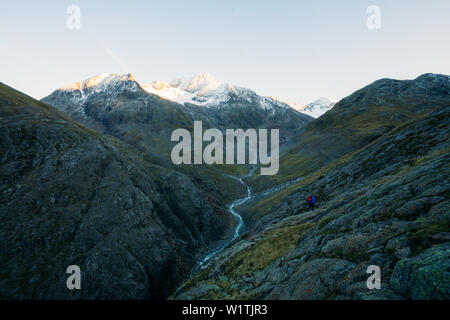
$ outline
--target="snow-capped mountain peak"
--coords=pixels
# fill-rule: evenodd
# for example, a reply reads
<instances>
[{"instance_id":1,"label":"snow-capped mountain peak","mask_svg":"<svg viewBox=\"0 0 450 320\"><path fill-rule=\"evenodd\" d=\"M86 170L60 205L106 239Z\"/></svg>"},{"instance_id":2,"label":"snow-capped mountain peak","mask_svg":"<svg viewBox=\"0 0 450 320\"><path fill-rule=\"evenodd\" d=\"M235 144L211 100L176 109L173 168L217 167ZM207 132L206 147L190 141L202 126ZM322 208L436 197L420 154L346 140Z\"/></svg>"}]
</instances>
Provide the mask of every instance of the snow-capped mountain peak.
<instances>
[{"instance_id":1,"label":"snow-capped mountain peak","mask_svg":"<svg viewBox=\"0 0 450 320\"><path fill-rule=\"evenodd\" d=\"M77 90L79 91L100 86L105 85L111 82L116 82L129 80L130 81L135 81L134 77L130 74L117 74L103 73L98 75L97 75L80 82L76 82L66 86L59 88L59 90Z\"/></svg>"},{"instance_id":2,"label":"snow-capped mountain peak","mask_svg":"<svg viewBox=\"0 0 450 320\"><path fill-rule=\"evenodd\" d=\"M297 102L290 102L280 99L276 97L270 96L267 97L278 102L285 104L298 111L301 112L306 106L301 103Z\"/></svg>"},{"instance_id":3,"label":"snow-capped mountain peak","mask_svg":"<svg viewBox=\"0 0 450 320\"><path fill-rule=\"evenodd\" d=\"M106 96L112 99L125 92L123 91L134 92L141 90L139 85L131 74L116 74L104 73L92 77L82 81L73 83L69 85L59 88L52 93L49 97L57 100L63 96L69 101L72 108L72 110L65 110L69 114L77 113L84 118L86 118L84 103L94 96L101 95Z\"/></svg>"},{"instance_id":4,"label":"snow-capped mountain peak","mask_svg":"<svg viewBox=\"0 0 450 320\"><path fill-rule=\"evenodd\" d=\"M199 93L204 94L208 92L217 89L224 84L218 81L218 80L208 73L203 73L201 74L197 74L191 77L185 77L174 80L170 82L170 86L192 93Z\"/></svg>"},{"instance_id":5,"label":"snow-capped mountain peak","mask_svg":"<svg viewBox=\"0 0 450 320\"><path fill-rule=\"evenodd\" d=\"M103 73L87 79L83 81L74 83L58 89L59 92L70 91L78 91L79 98L80 105L92 94L101 92L115 96L124 90L135 91L142 89L149 93L160 96L161 98L173 101L182 104L188 103L206 107L212 107L223 106L232 99L234 102L239 101L245 104L253 105L257 105L264 109L268 109L273 111L274 106L285 108L291 107L300 112L314 117L318 117L333 107L337 100L326 98L320 98L306 106L300 103L289 103L273 97L264 97L257 94L253 91L245 88L230 85L219 81L209 73L196 74L192 76L178 78L169 82L159 80L139 85L131 74L119 74Z\"/></svg>"},{"instance_id":6,"label":"snow-capped mountain peak","mask_svg":"<svg viewBox=\"0 0 450 320\"><path fill-rule=\"evenodd\" d=\"M283 101L279 99L271 97L271 98L279 101L284 103L288 105L299 112L306 114L315 118L319 117L329 110L334 107L338 100L332 98L322 97L318 98L313 102L306 105L298 102L289 102Z\"/></svg>"},{"instance_id":7,"label":"snow-capped mountain peak","mask_svg":"<svg viewBox=\"0 0 450 320\"><path fill-rule=\"evenodd\" d=\"M179 78L168 82L158 80L141 85L147 92L158 95L163 98L177 102L181 104L187 103L191 103L205 106L216 105L229 99L229 93L233 91L233 87L226 83L219 82L218 80L208 73L203 73L192 76Z\"/></svg>"},{"instance_id":8,"label":"snow-capped mountain peak","mask_svg":"<svg viewBox=\"0 0 450 320\"><path fill-rule=\"evenodd\" d=\"M306 105L299 102L289 102L273 97L268 97L270 98L288 105L289 106L299 112L306 114L315 118L319 117L332 108L339 101L332 98L322 97L318 98L313 102Z\"/></svg>"},{"instance_id":9,"label":"snow-capped mountain peak","mask_svg":"<svg viewBox=\"0 0 450 320\"><path fill-rule=\"evenodd\" d=\"M338 101L338 100L331 98L325 97L321 97L306 106L316 106L327 107L331 107L335 105Z\"/></svg>"},{"instance_id":10,"label":"snow-capped mountain peak","mask_svg":"<svg viewBox=\"0 0 450 320\"><path fill-rule=\"evenodd\" d=\"M174 101L179 103L183 103L189 101L191 97L187 97L186 92L170 85L171 84L163 81L157 80L150 83L143 84L142 87L145 91L159 96L165 99Z\"/></svg>"}]
</instances>

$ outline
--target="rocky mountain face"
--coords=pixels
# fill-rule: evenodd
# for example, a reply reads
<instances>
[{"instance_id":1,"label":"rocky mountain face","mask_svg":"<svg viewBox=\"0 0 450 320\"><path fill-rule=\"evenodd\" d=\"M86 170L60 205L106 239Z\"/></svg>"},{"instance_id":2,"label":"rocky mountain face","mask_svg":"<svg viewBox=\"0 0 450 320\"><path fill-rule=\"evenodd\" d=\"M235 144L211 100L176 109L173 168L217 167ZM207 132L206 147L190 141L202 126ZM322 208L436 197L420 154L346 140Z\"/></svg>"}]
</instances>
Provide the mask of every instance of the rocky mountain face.
<instances>
[{"instance_id":1,"label":"rocky mountain face","mask_svg":"<svg viewBox=\"0 0 450 320\"><path fill-rule=\"evenodd\" d=\"M379 101L384 119L395 118L404 111L405 104L397 106L388 104L391 109L402 109L389 116L384 106L401 95L403 103L407 97L404 89L416 93L410 107L423 115L399 125L369 142L361 148L304 177L287 188L264 197L258 197L245 208L241 207L248 231L240 240L235 242L179 288L171 298L178 299L413 299L449 299L450 281L448 275L450 264L450 188L448 164L450 159L450 106L445 99L447 83L434 87L433 83L445 78L425 76L426 91L434 91L435 99L420 100L422 91L415 88L417 81L405 84L383 80L375 84L385 92L396 93L392 99L386 95L378 100L378 94L369 95L370 87L341 102L335 112L365 108L359 104L349 105L350 101L364 99L374 108L372 103ZM377 265L381 271L381 289L369 290L366 285L368 265ZM313 211L307 211L305 200L313 191L317 196L317 208ZM433 106L435 110L427 112Z\"/></svg>"},{"instance_id":2,"label":"rocky mountain face","mask_svg":"<svg viewBox=\"0 0 450 320\"><path fill-rule=\"evenodd\" d=\"M332 109L319 118L300 129L295 141L288 150L280 155L280 170L278 175L270 177L255 177L250 181L256 190L263 190L270 186L274 186L308 174L351 152L358 150L391 130L395 127L420 115L429 112L438 106L450 106L450 86L449 75L425 74L414 80L403 80L381 79L359 90L338 102Z\"/></svg>"},{"instance_id":3,"label":"rocky mountain face","mask_svg":"<svg viewBox=\"0 0 450 320\"><path fill-rule=\"evenodd\" d=\"M213 243L222 240L230 224L229 217L225 212L216 210L195 181L182 173L153 164L127 144L87 128L51 107L35 100L5 85L0 83L0 266L0 297L11 299L70 299L74 298L93 299L161 299L167 297L194 267L200 255L206 252ZM81 267L83 290L70 291L66 287L66 267L74 264ZM126 80L127 94L132 95L136 87L132 80ZM87 111L95 102L104 107L99 101L92 101L85 106Z\"/></svg>"},{"instance_id":4,"label":"rocky mountain face","mask_svg":"<svg viewBox=\"0 0 450 320\"><path fill-rule=\"evenodd\" d=\"M311 103L307 104L305 108L300 112L302 112L315 118L317 118L321 116L325 113L330 110L335 106L338 101L334 99L325 97L320 97L320 98Z\"/></svg>"}]
</instances>

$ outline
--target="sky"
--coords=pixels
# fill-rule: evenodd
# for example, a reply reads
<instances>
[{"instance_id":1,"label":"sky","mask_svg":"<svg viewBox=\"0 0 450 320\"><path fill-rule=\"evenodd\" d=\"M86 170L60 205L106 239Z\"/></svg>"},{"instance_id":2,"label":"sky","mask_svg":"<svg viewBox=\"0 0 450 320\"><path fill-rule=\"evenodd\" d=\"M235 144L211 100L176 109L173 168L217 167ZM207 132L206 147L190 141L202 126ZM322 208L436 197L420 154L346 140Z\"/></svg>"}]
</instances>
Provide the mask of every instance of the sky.
<instances>
[{"instance_id":1,"label":"sky","mask_svg":"<svg viewBox=\"0 0 450 320\"><path fill-rule=\"evenodd\" d=\"M362 0L266 1L260 0L192 1L136 1L70 0L10 1L0 0L0 81L41 100L57 88L103 73L131 73L140 84L158 80L169 81L179 77L208 72L220 81L252 89L258 93L291 102L308 103L322 96L340 99L380 78L412 79L424 73L450 74L450 0L411 1L401 0ZM373 13L367 14L369 5L376 5L381 9L380 29L369 29L366 22ZM73 13L66 13L69 5L77 5L80 10L80 29L70 29L67 25L68 18L73 27Z\"/></svg>"}]
</instances>

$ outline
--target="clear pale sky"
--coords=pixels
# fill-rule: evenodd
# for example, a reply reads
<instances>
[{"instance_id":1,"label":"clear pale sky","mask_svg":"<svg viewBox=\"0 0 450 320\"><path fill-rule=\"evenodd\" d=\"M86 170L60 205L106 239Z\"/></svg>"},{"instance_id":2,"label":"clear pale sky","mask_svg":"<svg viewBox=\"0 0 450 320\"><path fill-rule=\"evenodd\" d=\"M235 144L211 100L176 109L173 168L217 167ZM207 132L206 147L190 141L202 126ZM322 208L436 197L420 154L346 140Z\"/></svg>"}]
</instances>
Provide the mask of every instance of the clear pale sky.
<instances>
[{"instance_id":1,"label":"clear pale sky","mask_svg":"<svg viewBox=\"0 0 450 320\"><path fill-rule=\"evenodd\" d=\"M275 96L283 100L309 103L322 95L339 99L380 78L410 79L427 72L450 74L450 0L410 1L403 0L289 1L238 0L220 1L96 1L92 0L26 1L19 0L9 1L1 0L0 21L0 81L39 99L47 95L57 88L102 73L132 73L139 82L144 83L159 79L169 81L177 77L208 72L221 81L250 88L260 94ZM66 9L73 3L81 8L81 30L69 30L66 25L67 16ZM365 10L372 4L381 7L381 30L369 30L365 24L369 16Z\"/></svg>"}]
</instances>

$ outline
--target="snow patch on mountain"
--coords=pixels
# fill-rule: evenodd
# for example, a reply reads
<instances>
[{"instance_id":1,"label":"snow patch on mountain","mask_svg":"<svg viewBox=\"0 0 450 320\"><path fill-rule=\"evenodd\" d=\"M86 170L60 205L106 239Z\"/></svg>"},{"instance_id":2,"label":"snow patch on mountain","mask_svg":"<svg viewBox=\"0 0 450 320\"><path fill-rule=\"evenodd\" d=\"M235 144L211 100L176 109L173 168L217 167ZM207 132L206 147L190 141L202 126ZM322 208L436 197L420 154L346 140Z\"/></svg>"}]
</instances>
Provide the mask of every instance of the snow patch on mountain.
<instances>
[{"instance_id":1,"label":"snow patch on mountain","mask_svg":"<svg viewBox=\"0 0 450 320\"><path fill-rule=\"evenodd\" d=\"M96 94L104 94L112 98L124 92L124 90L131 92L135 92L139 90L140 86L131 74L118 74L102 73L104 74L97 75L80 82L76 82L58 89L50 95L53 96L57 96L64 95L68 99L73 107L71 112L78 114L83 118L87 117L85 110L85 102L92 96Z\"/></svg>"},{"instance_id":2,"label":"snow patch on mountain","mask_svg":"<svg viewBox=\"0 0 450 320\"><path fill-rule=\"evenodd\" d=\"M171 81L170 84L171 86L188 92L202 95L214 90L218 89L220 87L224 84L218 81L218 80L208 73L203 73L201 74L197 74L193 76L189 77L184 77Z\"/></svg>"},{"instance_id":3,"label":"snow patch on mountain","mask_svg":"<svg viewBox=\"0 0 450 320\"><path fill-rule=\"evenodd\" d=\"M260 96L253 91L242 87L232 86L230 84L221 82L208 73L203 73L188 77L184 77L176 79L170 82L156 81L141 85L147 92L158 95L163 98L174 101L181 104L188 103L206 107L216 107L223 106L231 99L252 105L256 105L265 110L273 110L274 106L288 108L286 104L272 98Z\"/></svg>"},{"instance_id":4,"label":"snow patch on mountain","mask_svg":"<svg viewBox=\"0 0 450 320\"><path fill-rule=\"evenodd\" d=\"M176 79L170 82L166 82L158 80L147 84L143 84L142 86L147 92L158 95L163 98L174 101L181 104L188 103L205 106L217 105L230 99L230 93L235 89L228 84L220 82L207 72L189 77L184 77Z\"/></svg>"},{"instance_id":5,"label":"snow patch on mountain","mask_svg":"<svg viewBox=\"0 0 450 320\"><path fill-rule=\"evenodd\" d=\"M144 84L142 86L143 89L148 92L159 96L165 99L177 102L184 105L185 102L189 102L193 99L194 95L187 92L174 87L171 87L170 84L163 81L157 80L150 83Z\"/></svg>"}]
</instances>

